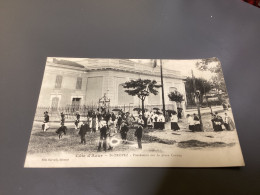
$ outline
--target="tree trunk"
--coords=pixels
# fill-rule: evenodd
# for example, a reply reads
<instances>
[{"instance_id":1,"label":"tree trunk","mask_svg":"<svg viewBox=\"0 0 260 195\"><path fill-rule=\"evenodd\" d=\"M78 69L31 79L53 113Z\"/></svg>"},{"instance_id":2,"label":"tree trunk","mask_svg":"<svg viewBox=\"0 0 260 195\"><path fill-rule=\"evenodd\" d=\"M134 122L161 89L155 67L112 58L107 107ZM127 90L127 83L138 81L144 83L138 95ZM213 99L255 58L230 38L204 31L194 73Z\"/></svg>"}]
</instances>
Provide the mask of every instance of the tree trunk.
<instances>
[{"instance_id":1,"label":"tree trunk","mask_svg":"<svg viewBox=\"0 0 260 195\"><path fill-rule=\"evenodd\" d=\"M144 99L142 99L142 117L144 120L144 111L145 113L144 106Z\"/></svg>"}]
</instances>

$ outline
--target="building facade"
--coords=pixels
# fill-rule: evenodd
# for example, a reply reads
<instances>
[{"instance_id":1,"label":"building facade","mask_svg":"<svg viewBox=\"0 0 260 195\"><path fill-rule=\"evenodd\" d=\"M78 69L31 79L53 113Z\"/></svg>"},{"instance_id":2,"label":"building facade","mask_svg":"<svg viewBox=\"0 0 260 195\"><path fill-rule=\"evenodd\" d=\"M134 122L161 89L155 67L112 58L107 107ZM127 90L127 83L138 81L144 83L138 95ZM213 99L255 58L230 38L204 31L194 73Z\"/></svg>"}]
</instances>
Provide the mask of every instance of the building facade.
<instances>
[{"instance_id":1,"label":"building facade","mask_svg":"<svg viewBox=\"0 0 260 195\"><path fill-rule=\"evenodd\" d=\"M138 97L129 95L124 91L123 84L127 81L139 79L139 78L144 79L156 80L159 85L161 82L160 71L160 67L158 66L154 68L152 61L149 63L144 63L123 59L83 59L79 62L72 62L65 60L60 60L48 58L43 79L42 85L38 102L38 107L64 107L70 105L76 105L97 106L100 98L105 94L110 100L110 106L139 106L141 103ZM184 82L185 78L181 75L180 71L163 69L164 81L165 105L172 104L168 97L168 93L177 89L186 99L185 87ZM159 94L157 95L151 95L146 98L145 103L147 105L158 105L162 104L162 96L161 88L158 88Z\"/></svg>"}]
</instances>

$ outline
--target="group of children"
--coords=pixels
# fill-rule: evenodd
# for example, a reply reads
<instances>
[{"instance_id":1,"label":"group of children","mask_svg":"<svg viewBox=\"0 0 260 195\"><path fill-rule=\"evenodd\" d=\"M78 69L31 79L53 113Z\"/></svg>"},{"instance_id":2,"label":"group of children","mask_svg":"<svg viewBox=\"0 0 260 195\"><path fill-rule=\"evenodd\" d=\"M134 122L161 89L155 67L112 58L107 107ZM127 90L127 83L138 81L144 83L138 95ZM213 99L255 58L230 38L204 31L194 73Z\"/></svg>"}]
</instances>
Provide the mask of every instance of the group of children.
<instances>
[{"instance_id":1,"label":"group of children","mask_svg":"<svg viewBox=\"0 0 260 195\"><path fill-rule=\"evenodd\" d=\"M144 122L141 114L137 120L129 115L120 113L121 114L116 115L113 113L103 113L99 119L99 113L94 113L85 120L81 121L80 114L76 112L76 118L74 123L75 125L75 129L79 129L78 133L81 139L80 144L86 144L86 135L92 132L95 133L97 129L100 131L100 135L99 139L98 150L99 151L103 148L104 151L108 150L113 149L112 139L117 132L121 134L122 143L127 143L127 134L129 130L129 126L134 122L137 126L135 134L137 138L138 146L141 150L142 146L141 141L143 132ZM66 135L68 129L65 125L65 116L62 111L61 115L60 127L55 131L58 135L59 139L61 139L63 135ZM46 127L46 123L49 122L49 115L47 119L46 114L44 120L44 124ZM46 111L44 114L48 113Z\"/></svg>"}]
</instances>

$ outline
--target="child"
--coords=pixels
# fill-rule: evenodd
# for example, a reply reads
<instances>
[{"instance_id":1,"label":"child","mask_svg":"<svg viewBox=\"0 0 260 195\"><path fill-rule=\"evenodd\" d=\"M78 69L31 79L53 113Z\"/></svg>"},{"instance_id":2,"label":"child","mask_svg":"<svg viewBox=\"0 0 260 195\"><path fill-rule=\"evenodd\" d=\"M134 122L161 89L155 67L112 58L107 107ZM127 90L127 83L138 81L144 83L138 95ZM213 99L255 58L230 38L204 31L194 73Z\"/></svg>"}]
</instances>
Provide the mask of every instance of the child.
<instances>
[{"instance_id":1,"label":"child","mask_svg":"<svg viewBox=\"0 0 260 195\"><path fill-rule=\"evenodd\" d=\"M60 128L57 129L56 133L58 134L59 138L60 139L61 139L63 134L66 135L67 129L66 125L65 127L64 124L62 124Z\"/></svg>"},{"instance_id":2,"label":"child","mask_svg":"<svg viewBox=\"0 0 260 195\"><path fill-rule=\"evenodd\" d=\"M154 128L153 127L153 120L151 116L148 116L147 123L147 125L148 129Z\"/></svg>"},{"instance_id":3,"label":"child","mask_svg":"<svg viewBox=\"0 0 260 195\"><path fill-rule=\"evenodd\" d=\"M84 121L80 128L79 134L81 137L81 144L86 144L85 134L86 136L86 134L89 130L89 125L85 122L87 121Z\"/></svg>"},{"instance_id":4,"label":"child","mask_svg":"<svg viewBox=\"0 0 260 195\"><path fill-rule=\"evenodd\" d=\"M44 114L44 121L42 127L43 131L46 132L47 130L48 128L49 130L49 124L48 126L49 122L49 116L47 111L45 111Z\"/></svg>"},{"instance_id":5,"label":"child","mask_svg":"<svg viewBox=\"0 0 260 195\"><path fill-rule=\"evenodd\" d=\"M129 130L129 129L126 123L125 122L124 120L122 123L121 131L120 132L123 144L124 143L128 142L127 141L127 133Z\"/></svg>"},{"instance_id":6,"label":"child","mask_svg":"<svg viewBox=\"0 0 260 195\"><path fill-rule=\"evenodd\" d=\"M77 111L76 116L75 125L75 129L78 129L78 126L80 122L80 115Z\"/></svg>"},{"instance_id":7,"label":"child","mask_svg":"<svg viewBox=\"0 0 260 195\"><path fill-rule=\"evenodd\" d=\"M177 122L178 122L178 119L176 111L175 113L174 111L171 115L171 128L173 131L177 131L180 130L180 129Z\"/></svg>"},{"instance_id":8,"label":"child","mask_svg":"<svg viewBox=\"0 0 260 195\"><path fill-rule=\"evenodd\" d=\"M187 119L189 126L189 130L194 131L194 121L190 114L187 114Z\"/></svg>"},{"instance_id":9,"label":"child","mask_svg":"<svg viewBox=\"0 0 260 195\"><path fill-rule=\"evenodd\" d=\"M107 126L106 121L105 122L104 120L100 122L100 138L99 142L98 151L101 151L101 146L103 141L103 148L105 152L107 148L107 140L108 130Z\"/></svg>"}]
</instances>

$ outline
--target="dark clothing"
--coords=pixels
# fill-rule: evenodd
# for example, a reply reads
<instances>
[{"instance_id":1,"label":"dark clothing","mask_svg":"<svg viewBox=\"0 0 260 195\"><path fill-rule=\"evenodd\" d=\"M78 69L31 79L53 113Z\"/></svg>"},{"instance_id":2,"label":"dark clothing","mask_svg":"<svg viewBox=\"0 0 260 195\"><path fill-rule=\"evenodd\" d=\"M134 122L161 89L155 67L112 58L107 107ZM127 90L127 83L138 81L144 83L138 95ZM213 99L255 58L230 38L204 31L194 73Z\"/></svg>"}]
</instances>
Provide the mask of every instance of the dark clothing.
<instances>
[{"instance_id":1,"label":"dark clothing","mask_svg":"<svg viewBox=\"0 0 260 195\"><path fill-rule=\"evenodd\" d=\"M135 134L136 138L137 136L138 148L141 149L142 149L142 142L141 141L143 132L143 128L144 127L140 126L136 129Z\"/></svg>"},{"instance_id":2,"label":"dark clothing","mask_svg":"<svg viewBox=\"0 0 260 195\"><path fill-rule=\"evenodd\" d=\"M177 108L177 115L178 119L181 119L182 117L182 108Z\"/></svg>"},{"instance_id":3,"label":"dark clothing","mask_svg":"<svg viewBox=\"0 0 260 195\"><path fill-rule=\"evenodd\" d=\"M107 126L103 126L100 130L100 138L107 138L108 129Z\"/></svg>"},{"instance_id":4,"label":"dark clothing","mask_svg":"<svg viewBox=\"0 0 260 195\"><path fill-rule=\"evenodd\" d=\"M103 143L103 148L105 152L107 149L107 142L106 144L107 135L108 131L107 126L103 126L100 130L100 138L99 142L98 151L102 150L101 149L102 141Z\"/></svg>"},{"instance_id":5,"label":"dark clothing","mask_svg":"<svg viewBox=\"0 0 260 195\"><path fill-rule=\"evenodd\" d=\"M137 138L138 146L139 149L142 149L142 145L141 138Z\"/></svg>"},{"instance_id":6,"label":"dark clothing","mask_svg":"<svg viewBox=\"0 0 260 195\"><path fill-rule=\"evenodd\" d=\"M79 120L80 120L80 114L76 114L76 119Z\"/></svg>"},{"instance_id":7,"label":"dark clothing","mask_svg":"<svg viewBox=\"0 0 260 195\"><path fill-rule=\"evenodd\" d=\"M62 126L58 128L56 132L57 134L61 134L63 132L66 136L67 128L66 126Z\"/></svg>"},{"instance_id":8,"label":"dark clothing","mask_svg":"<svg viewBox=\"0 0 260 195\"><path fill-rule=\"evenodd\" d=\"M171 130L174 130L175 131L180 129L177 122L171 122Z\"/></svg>"},{"instance_id":9,"label":"dark clothing","mask_svg":"<svg viewBox=\"0 0 260 195\"><path fill-rule=\"evenodd\" d=\"M44 122L47 123L49 122L49 115L47 113L44 117Z\"/></svg>"},{"instance_id":10,"label":"dark clothing","mask_svg":"<svg viewBox=\"0 0 260 195\"><path fill-rule=\"evenodd\" d=\"M222 117L218 116L214 119L215 127L215 129L213 130L218 131L223 131L222 126L222 124L224 124Z\"/></svg>"},{"instance_id":11,"label":"dark clothing","mask_svg":"<svg viewBox=\"0 0 260 195\"><path fill-rule=\"evenodd\" d=\"M96 117L93 117L92 120L92 131L95 132L96 132Z\"/></svg>"},{"instance_id":12,"label":"dark clothing","mask_svg":"<svg viewBox=\"0 0 260 195\"><path fill-rule=\"evenodd\" d=\"M198 116L194 116L195 125L194 126L193 131L198 132L202 131L201 128L201 124L197 122L200 122L200 120Z\"/></svg>"},{"instance_id":13,"label":"dark clothing","mask_svg":"<svg viewBox=\"0 0 260 195\"><path fill-rule=\"evenodd\" d=\"M194 131L194 125L189 125L189 130Z\"/></svg>"},{"instance_id":14,"label":"dark clothing","mask_svg":"<svg viewBox=\"0 0 260 195\"><path fill-rule=\"evenodd\" d=\"M120 135L121 133L121 138L124 140L126 140L127 136L127 131L128 133L129 129L127 125L125 125L121 128Z\"/></svg>"},{"instance_id":15,"label":"dark clothing","mask_svg":"<svg viewBox=\"0 0 260 195\"><path fill-rule=\"evenodd\" d=\"M87 124L83 124L80 128L79 135L82 135L80 136L85 135L86 135L87 132L90 131L89 125Z\"/></svg>"},{"instance_id":16,"label":"dark clothing","mask_svg":"<svg viewBox=\"0 0 260 195\"><path fill-rule=\"evenodd\" d=\"M115 122L116 117L114 113L113 113L111 117L113 122L114 120Z\"/></svg>"},{"instance_id":17,"label":"dark clothing","mask_svg":"<svg viewBox=\"0 0 260 195\"><path fill-rule=\"evenodd\" d=\"M65 115L63 114L61 114L61 125L64 125L65 121Z\"/></svg>"},{"instance_id":18,"label":"dark clothing","mask_svg":"<svg viewBox=\"0 0 260 195\"><path fill-rule=\"evenodd\" d=\"M157 127L161 130L163 130L165 127L165 122L157 122L158 126Z\"/></svg>"},{"instance_id":19,"label":"dark clothing","mask_svg":"<svg viewBox=\"0 0 260 195\"><path fill-rule=\"evenodd\" d=\"M82 144L86 144L86 140L85 135L81 135L81 142Z\"/></svg>"},{"instance_id":20,"label":"dark clothing","mask_svg":"<svg viewBox=\"0 0 260 195\"><path fill-rule=\"evenodd\" d=\"M81 125L80 129L79 134L81 137L81 143L83 144L87 143L86 142L85 136L88 131L90 131L89 125L88 124L85 124Z\"/></svg>"},{"instance_id":21,"label":"dark clothing","mask_svg":"<svg viewBox=\"0 0 260 195\"><path fill-rule=\"evenodd\" d=\"M59 136L59 140L62 136L62 134L63 132L65 136L66 135L67 129L67 127L66 126L62 126L59 128L58 129L56 132Z\"/></svg>"},{"instance_id":22,"label":"dark clothing","mask_svg":"<svg viewBox=\"0 0 260 195\"><path fill-rule=\"evenodd\" d=\"M135 136L138 138L142 138L143 133L143 129L140 125L136 130L135 132Z\"/></svg>"}]
</instances>

